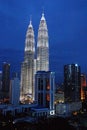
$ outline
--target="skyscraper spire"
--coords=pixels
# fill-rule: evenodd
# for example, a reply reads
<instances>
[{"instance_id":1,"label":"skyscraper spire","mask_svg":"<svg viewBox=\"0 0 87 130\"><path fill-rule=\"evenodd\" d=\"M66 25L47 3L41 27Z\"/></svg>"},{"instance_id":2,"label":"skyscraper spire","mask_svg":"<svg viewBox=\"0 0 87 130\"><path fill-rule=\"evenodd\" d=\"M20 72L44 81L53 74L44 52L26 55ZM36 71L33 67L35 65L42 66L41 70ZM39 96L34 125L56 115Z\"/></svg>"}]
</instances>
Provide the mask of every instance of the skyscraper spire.
<instances>
[{"instance_id":1,"label":"skyscraper spire","mask_svg":"<svg viewBox=\"0 0 87 130\"><path fill-rule=\"evenodd\" d=\"M32 21L30 19L29 29L31 27L32 29Z\"/></svg>"},{"instance_id":2,"label":"skyscraper spire","mask_svg":"<svg viewBox=\"0 0 87 130\"><path fill-rule=\"evenodd\" d=\"M33 51L35 50L34 46L35 42L34 36L34 32L31 19L30 18L30 22L27 30L25 44L25 51L30 51L28 50Z\"/></svg>"},{"instance_id":3,"label":"skyscraper spire","mask_svg":"<svg viewBox=\"0 0 87 130\"><path fill-rule=\"evenodd\" d=\"M45 20L44 13L43 11L42 14L41 20Z\"/></svg>"},{"instance_id":4,"label":"skyscraper spire","mask_svg":"<svg viewBox=\"0 0 87 130\"><path fill-rule=\"evenodd\" d=\"M30 21L29 28L33 28L32 23L32 18L30 14Z\"/></svg>"},{"instance_id":5,"label":"skyscraper spire","mask_svg":"<svg viewBox=\"0 0 87 130\"><path fill-rule=\"evenodd\" d=\"M49 48L48 35L48 31L46 21L44 15L44 13L42 13L42 15L39 26L38 33L37 48L37 70L48 71L49 69Z\"/></svg>"}]
</instances>

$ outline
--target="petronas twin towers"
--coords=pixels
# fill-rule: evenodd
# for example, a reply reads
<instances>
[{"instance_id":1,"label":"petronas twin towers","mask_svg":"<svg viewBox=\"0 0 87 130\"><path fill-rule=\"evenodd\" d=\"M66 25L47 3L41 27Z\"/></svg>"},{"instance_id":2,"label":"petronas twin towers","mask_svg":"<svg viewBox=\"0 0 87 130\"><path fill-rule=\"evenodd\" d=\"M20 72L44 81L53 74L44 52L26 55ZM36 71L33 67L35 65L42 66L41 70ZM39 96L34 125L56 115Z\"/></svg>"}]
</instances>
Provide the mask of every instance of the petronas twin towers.
<instances>
[{"instance_id":1,"label":"petronas twin towers","mask_svg":"<svg viewBox=\"0 0 87 130\"><path fill-rule=\"evenodd\" d=\"M44 13L42 13L42 15L39 26L38 33L37 42L36 49L35 47L35 43L34 30L32 25L32 21L30 19L30 23L27 30L25 42L25 49L24 62L22 62L21 69L21 96L20 100L23 102L24 101L28 101L30 102L35 100L35 73L38 71L49 71L49 48L48 35L48 31L46 21L44 15Z\"/></svg>"}]
</instances>

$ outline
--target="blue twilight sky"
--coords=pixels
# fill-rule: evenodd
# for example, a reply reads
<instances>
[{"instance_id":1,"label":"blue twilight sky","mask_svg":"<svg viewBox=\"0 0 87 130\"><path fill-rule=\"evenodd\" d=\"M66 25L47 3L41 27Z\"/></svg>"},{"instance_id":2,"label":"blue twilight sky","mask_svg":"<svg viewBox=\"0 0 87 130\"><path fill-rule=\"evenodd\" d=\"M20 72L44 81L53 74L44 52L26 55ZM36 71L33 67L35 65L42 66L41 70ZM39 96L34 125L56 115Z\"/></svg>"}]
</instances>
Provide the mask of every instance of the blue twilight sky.
<instances>
[{"instance_id":1,"label":"blue twilight sky","mask_svg":"<svg viewBox=\"0 0 87 130\"><path fill-rule=\"evenodd\" d=\"M44 7L44 10L45 16L47 23L49 35L50 57L50 66L51 70L56 72L58 80L62 79L63 73L63 68L64 64L78 63L81 67L82 72L86 72L87 74L87 0L0 0L0 49L24 50L25 42L25 37L30 18L30 15L32 15L32 23L34 28L35 34L35 38L37 41L37 36L38 28L41 16Z\"/></svg>"}]
</instances>

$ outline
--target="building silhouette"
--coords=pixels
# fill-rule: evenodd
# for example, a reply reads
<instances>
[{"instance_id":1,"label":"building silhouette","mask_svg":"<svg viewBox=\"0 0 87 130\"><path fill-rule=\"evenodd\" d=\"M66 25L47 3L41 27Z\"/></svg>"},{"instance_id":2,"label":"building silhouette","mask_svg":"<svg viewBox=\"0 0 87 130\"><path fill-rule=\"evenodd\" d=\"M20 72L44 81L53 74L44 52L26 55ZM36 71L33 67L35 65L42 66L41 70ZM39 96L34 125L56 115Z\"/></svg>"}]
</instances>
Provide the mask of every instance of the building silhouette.
<instances>
[{"instance_id":1,"label":"building silhouette","mask_svg":"<svg viewBox=\"0 0 87 130\"><path fill-rule=\"evenodd\" d=\"M46 108L48 108L50 112L50 114L54 114L54 108L55 110L54 105L54 100L55 86L55 73L54 72L46 71L38 71L35 76L35 91L36 89L35 94L35 98L39 107Z\"/></svg>"},{"instance_id":2,"label":"building silhouette","mask_svg":"<svg viewBox=\"0 0 87 130\"><path fill-rule=\"evenodd\" d=\"M20 92L20 81L18 77L17 73L14 73L11 80L10 87L10 103L13 105L18 105L19 104Z\"/></svg>"},{"instance_id":3,"label":"building silhouette","mask_svg":"<svg viewBox=\"0 0 87 130\"><path fill-rule=\"evenodd\" d=\"M70 65L65 65L64 68L64 94L65 102L68 102L66 101L71 102L80 101L81 97L81 77L80 79L81 71L80 73L81 69L80 71L80 66L77 65L79 64L68 64Z\"/></svg>"},{"instance_id":4,"label":"building silhouette","mask_svg":"<svg viewBox=\"0 0 87 130\"><path fill-rule=\"evenodd\" d=\"M3 98L9 98L9 94L10 86L10 64L9 64L5 62L3 63L2 72L2 88Z\"/></svg>"},{"instance_id":5,"label":"building silhouette","mask_svg":"<svg viewBox=\"0 0 87 130\"><path fill-rule=\"evenodd\" d=\"M0 71L0 93L2 90L2 71Z\"/></svg>"}]
</instances>

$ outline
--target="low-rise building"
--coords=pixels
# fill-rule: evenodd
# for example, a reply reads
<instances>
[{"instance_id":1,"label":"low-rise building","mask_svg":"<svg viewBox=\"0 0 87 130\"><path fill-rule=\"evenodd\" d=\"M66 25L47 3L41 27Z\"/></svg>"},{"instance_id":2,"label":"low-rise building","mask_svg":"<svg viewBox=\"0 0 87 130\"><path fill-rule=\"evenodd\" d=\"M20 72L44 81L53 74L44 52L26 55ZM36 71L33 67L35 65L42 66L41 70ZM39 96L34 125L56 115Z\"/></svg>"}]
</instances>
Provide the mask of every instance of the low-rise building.
<instances>
[{"instance_id":1,"label":"low-rise building","mask_svg":"<svg viewBox=\"0 0 87 130\"><path fill-rule=\"evenodd\" d=\"M60 103L56 104L56 114L58 115L62 115L60 116L64 115L68 116L72 114L73 112L78 111L82 108L82 102L74 102L70 103Z\"/></svg>"}]
</instances>

